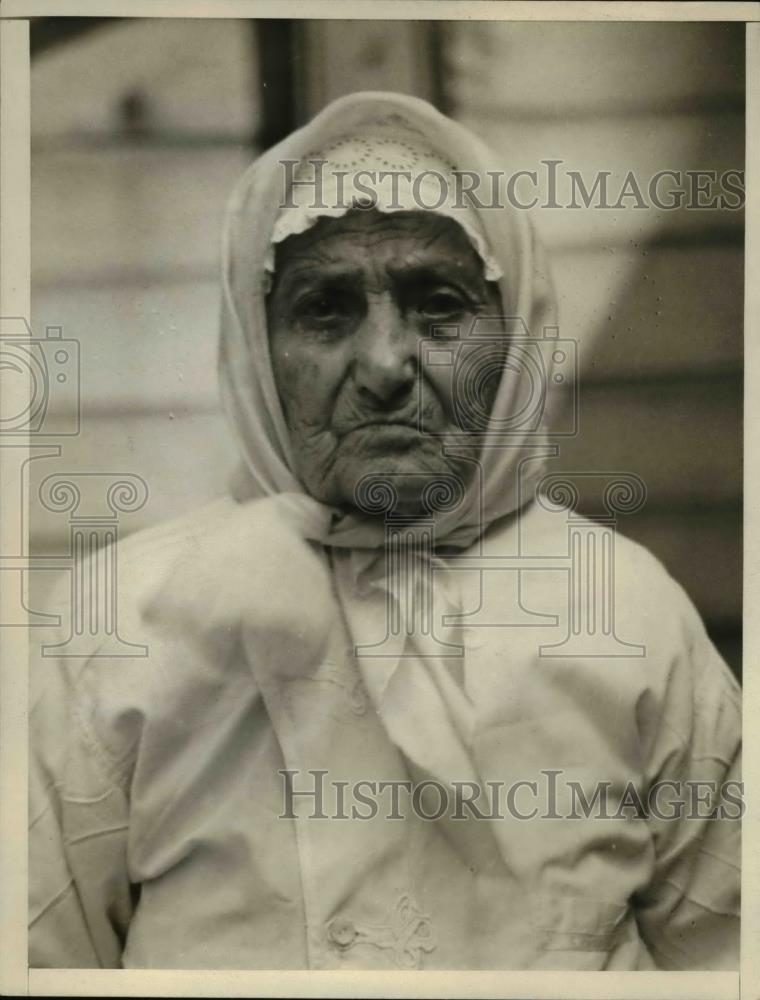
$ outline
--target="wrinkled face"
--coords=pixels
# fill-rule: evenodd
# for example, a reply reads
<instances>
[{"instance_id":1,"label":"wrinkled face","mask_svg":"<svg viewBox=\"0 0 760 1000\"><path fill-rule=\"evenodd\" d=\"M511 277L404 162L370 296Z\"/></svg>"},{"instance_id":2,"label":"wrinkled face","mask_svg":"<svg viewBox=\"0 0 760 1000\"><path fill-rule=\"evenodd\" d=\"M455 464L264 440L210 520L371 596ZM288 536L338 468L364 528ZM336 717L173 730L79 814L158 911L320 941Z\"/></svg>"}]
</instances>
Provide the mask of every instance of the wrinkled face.
<instances>
[{"instance_id":1,"label":"wrinkled face","mask_svg":"<svg viewBox=\"0 0 760 1000\"><path fill-rule=\"evenodd\" d=\"M384 213L351 211L341 218L324 218L306 232L290 237L277 247L275 282L266 305L274 377L290 433L296 471L308 492L320 501L344 508L354 507L354 489L365 475L391 476L401 498L399 508L413 512L420 509L420 482L451 471L466 481L471 466L443 453L452 433L461 442L462 416L455 407L455 385L451 365L427 365L422 340L431 337L433 327L456 325L466 332L477 315L497 316L503 310L497 287L484 279L482 262L463 230L451 219L428 212ZM498 386L498 371L480 387L481 403L490 407Z\"/></svg>"}]
</instances>

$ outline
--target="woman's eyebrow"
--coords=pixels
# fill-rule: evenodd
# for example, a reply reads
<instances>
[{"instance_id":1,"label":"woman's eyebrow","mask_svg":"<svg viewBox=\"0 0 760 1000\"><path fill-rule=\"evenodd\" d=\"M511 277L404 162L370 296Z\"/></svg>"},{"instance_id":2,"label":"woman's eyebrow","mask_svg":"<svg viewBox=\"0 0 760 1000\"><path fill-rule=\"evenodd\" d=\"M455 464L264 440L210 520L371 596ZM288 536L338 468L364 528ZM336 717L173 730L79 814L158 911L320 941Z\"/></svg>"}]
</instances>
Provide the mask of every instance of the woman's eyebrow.
<instances>
[{"instance_id":1,"label":"woman's eyebrow","mask_svg":"<svg viewBox=\"0 0 760 1000\"><path fill-rule=\"evenodd\" d=\"M300 288L355 287L363 280L363 274L361 268L336 265L318 265L305 263L301 265L292 265L282 277L282 285L283 289L291 292Z\"/></svg>"},{"instance_id":2,"label":"woman's eyebrow","mask_svg":"<svg viewBox=\"0 0 760 1000\"><path fill-rule=\"evenodd\" d=\"M398 264L391 264L388 269L395 281L402 285L441 283L459 283L481 290L485 290L485 279L473 266L457 266L450 260L440 260L410 265Z\"/></svg>"}]
</instances>

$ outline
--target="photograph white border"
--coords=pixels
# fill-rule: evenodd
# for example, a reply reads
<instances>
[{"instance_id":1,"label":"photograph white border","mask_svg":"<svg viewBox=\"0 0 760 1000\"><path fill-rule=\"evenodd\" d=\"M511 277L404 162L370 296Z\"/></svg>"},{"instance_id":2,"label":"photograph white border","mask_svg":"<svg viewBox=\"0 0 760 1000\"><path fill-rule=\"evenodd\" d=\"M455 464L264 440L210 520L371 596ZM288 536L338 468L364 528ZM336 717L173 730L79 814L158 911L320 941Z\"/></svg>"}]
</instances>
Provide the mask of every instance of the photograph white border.
<instances>
[{"instance_id":1,"label":"photograph white border","mask_svg":"<svg viewBox=\"0 0 760 1000\"><path fill-rule=\"evenodd\" d=\"M760 652L760 344L758 333L760 303L760 103L760 5L753 3L470 2L466 0L207 0L111 0L4 0L0 13L0 316L30 316L30 98L29 17L46 16L237 18L436 19L618 21L747 21L747 30L747 86L745 314L745 393L744 678L744 716L751 721L760 709L760 683L755 666ZM760 826L753 795L760 766L760 734L751 726L746 731L745 799L748 807L743 823L742 973L599 972L263 972L27 969L27 677L28 643L25 629L13 628L0 635L3 668L0 681L0 995L85 996L523 997L622 1000L653 997L681 1000L758 999L760 995ZM0 551L17 550L19 526L1 513L7 505L0 504ZM0 469L3 490L17 488ZM13 400L14 412L23 408L24 399ZM9 385L5 391L23 393L21 386ZM28 551L28 539L22 537L23 551Z\"/></svg>"}]
</instances>

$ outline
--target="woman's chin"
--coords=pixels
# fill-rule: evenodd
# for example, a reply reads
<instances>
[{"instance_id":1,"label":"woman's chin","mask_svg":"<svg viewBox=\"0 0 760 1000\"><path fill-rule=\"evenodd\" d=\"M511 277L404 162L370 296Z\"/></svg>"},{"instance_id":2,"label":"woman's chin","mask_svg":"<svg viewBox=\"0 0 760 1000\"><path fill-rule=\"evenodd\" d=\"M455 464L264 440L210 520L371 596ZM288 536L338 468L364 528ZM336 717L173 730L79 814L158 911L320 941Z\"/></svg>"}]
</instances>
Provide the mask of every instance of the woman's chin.
<instances>
[{"instance_id":1,"label":"woman's chin","mask_svg":"<svg viewBox=\"0 0 760 1000\"><path fill-rule=\"evenodd\" d=\"M461 469L456 469L450 460L443 455L437 443L428 441L426 447L411 448L402 452L397 449L388 454L354 455L351 462L336 471L336 497L341 507L349 506L367 513L387 513L410 514L427 512L422 496L430 484L445 477L449 481L454 477L460 482L463 492L466 487Z\"/></svg>"}]
</instances>

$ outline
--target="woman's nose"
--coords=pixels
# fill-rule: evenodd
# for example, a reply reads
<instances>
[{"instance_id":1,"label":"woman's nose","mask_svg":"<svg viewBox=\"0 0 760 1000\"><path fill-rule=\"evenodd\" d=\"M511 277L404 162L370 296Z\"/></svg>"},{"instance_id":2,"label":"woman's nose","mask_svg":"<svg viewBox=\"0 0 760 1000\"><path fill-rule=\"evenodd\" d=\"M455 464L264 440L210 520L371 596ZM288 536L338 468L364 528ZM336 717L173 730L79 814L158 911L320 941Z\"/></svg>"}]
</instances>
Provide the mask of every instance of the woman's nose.
<instances>
[{"instance_id":1,"label":"woman's nose","mask_svg":"<svg viewBox=\"0 0 760 1000\"><path fill-rule=\"evenodd\" d=\"M355 378L361 395L369 402L386 406L397 406L404 403L413 389L416 381L418 339L400 310L389 295L370 300L365 318L360 328L356 331Z\"/></svg>"}]
</instances>

